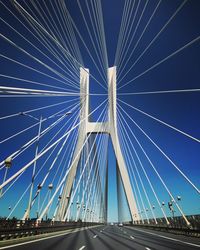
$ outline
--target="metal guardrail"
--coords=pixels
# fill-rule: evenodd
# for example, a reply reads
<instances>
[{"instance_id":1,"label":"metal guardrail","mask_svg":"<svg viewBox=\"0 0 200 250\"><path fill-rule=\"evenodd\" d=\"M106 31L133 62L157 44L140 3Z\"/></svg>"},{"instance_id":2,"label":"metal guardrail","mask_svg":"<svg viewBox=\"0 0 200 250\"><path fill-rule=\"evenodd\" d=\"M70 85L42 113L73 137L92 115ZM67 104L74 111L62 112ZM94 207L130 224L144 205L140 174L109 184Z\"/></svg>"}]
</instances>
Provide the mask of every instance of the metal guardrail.
<instances>
[{"instance_id":1,"label":"metal guardrail","mask_svg":"<svg viewBox=\"0 0 200 250\"><path fill-rule=\"evenodd\" d=\"M73 229L91 226L98 225L98 223L92 223L86 222L88 223L78 222L56 222L52 223L51 221L45 221L40 223L39 225L34 221L5 221L0 220L0 240L5 240L14 238L18 238L36 235L47 233L56 232L69 229Z\"/></svg>"},{"instance_id":2,"label":"metal guardrail","mask_svg":"<svg viewBox=\"0 0 200 250\"><path fill-rule=\"evenodd\" d=\"M155 220L151 219L149 220L149 224L147 220L140 221L134 224L130 223L124 223L124 225L130 226L143 228L147 229L151 229L159 231L168 232L178 234L186 235L191 236L200 237L200 215L189 215L191 216L187 216L187 218L191 225L188 227L185 222L181 216L173 217L168 217L168 222L169 220L170 225L167 225L165 221L165 218L157 218L157 223L156 225Z\"/></svg>"},{"instance_id":3,"label":"metal guardrail","mask_svg":"<svg viewBox=\"0 0 200 250\"><path fill-rule=\"evenodd\" d=\"M183 229L188 228L188 227L185 222L185 221L182 216L176 216L172 217L167 217L168 220L170 224L169 227L178 228ZM162 226L166 227L167 226L165 218L156 218L157 224L156 224L154 219L150 218L148 222L146 219L135 222L134 225L138 225L136 224L143 225L149 225ZM194 229L200 230L200 215L187 215L186 217L188 221L189 221L191 225L190 227ZM124 222L124 224L132 224L132 222Z\"/></svg>"},{"instance_id":4,"label":"metal guardrail","mask_svg":"<svg viewBox=\"0 0 200 250\"><path fill-rule=\"evenodd\" d=\"M183 235L191 236L196 237L200 237L200 230L196 229L184 228L177 228L168 226L154 225L148 225L142 224L144 225L140 224L142 225L137 224L133 225L127 224L126 225L134 227L149 229L155 230L158 231L174 233L176 234Z\"/></svg>"}]
</instances>

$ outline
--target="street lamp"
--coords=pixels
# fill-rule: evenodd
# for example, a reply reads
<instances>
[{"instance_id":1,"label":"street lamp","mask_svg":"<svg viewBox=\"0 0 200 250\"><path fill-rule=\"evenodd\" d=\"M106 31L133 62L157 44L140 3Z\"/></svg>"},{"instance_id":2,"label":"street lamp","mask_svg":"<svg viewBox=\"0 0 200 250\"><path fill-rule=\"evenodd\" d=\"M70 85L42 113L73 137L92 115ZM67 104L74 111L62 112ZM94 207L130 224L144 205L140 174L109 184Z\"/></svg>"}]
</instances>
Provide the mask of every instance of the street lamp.
<instances>
[{"instance_id":1,"label":"street lamp","mask_svg":"<svg viewBox=\"0 0 200 250\"><path fill-rule=\"evenodd\" d=\"M51 184L53 183L49 184L48 189L49 187L50 192L53 188L53 184Z\"/></svg>"},{"instance_id":2,"label":"street lamp","mask_svg":"<svg viewBox=\"0 0 200 250\"><path fill-rule=\"evenodd\" d=\"M165 214L165 202L163 201L161 205L163 207L163 211ZM162 222L164 221L162 220L161 220Z\"/></svg>"},{"instance_id":3,"label":"street lamp","mask_svg":"<svg viewBox=\"0 0 200 250\"><path fill-rule=\"evenodd\" d=\"M177 198L177 200L182 211L181 201L182 199L180 195L178 195Z\"/></svg>"},{"instance_id":4,"label":"street lamp","mask_svg":"<svg viewBox=\"0 0 200 250\"><path fill-rule=\"evenodd\" d=\"M4 164L5 162L5 166L8 170L11 166L12 164L12 159L13 158L9 157L5 160Z\"/></svg>"},{"instance_id":5,"label":"street lamp","mask_svg":"<svg viewBox=\"0 0 200 250\"><path fill-rule=\"evenodd\" d=\"M51 196L51 192L53 188L53 183L50 183L48 186L49 191L48 200L48 204ZM48 218L48 210L47 208L46 217L46 221Z\"/></svg>"},{"instance_id":6,"label":"street lamp","mask_svg":"<svg viewBox=\"0 0 200 250\"><path fill-rule=\"evenodd\" d=\"M4 161L5 167L5 171L3 179L3 184L5 182L7 177L8 171L11 167L12 165L12 159L13 158L9 157L5 159L7 160ZM3 188L2 190L1 188L0 193L0 199L2 196Z\"/></svg>"},{"instance_id":7,"label":"street lamp","mask_svg":"<svg viewBox=\"0 0 200 250\"><path fill-rule=\"evenodd\" d=\"M173 206L173 202L175 201L172 200L168 202L168 206L172 214L172 217L174 221L174 214L175 212Z\"/></svg>"}]
</instances>

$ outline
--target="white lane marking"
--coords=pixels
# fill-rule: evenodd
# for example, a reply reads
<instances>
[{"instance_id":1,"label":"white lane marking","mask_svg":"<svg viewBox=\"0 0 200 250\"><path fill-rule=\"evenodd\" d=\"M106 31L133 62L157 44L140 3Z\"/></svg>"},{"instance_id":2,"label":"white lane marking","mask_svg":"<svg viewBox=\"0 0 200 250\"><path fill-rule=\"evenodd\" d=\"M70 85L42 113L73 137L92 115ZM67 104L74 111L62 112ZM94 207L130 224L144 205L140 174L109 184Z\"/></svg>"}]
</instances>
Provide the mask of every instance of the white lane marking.
<instances>
[{"instance_id":1,"label":"white lane marking","mask_svg":"<svg viewBox=\"0 0 200 250\"><path fill-rule=\"evenodd\" d=\"M144 248L147 250L152 250L150 248L146 247Z\"/></svg>"},{"instance_id":2,"label":"white lane marking","mask_svg":"<svg viewBox=\"0 0 200 250\"><path fill-rule=\"evenodd\" d=\"M102 233L102 229L100 232Z\"/></svg>"},{"instance_id":3,"label":"white lane marking","mask_svg":"<svg viewBox=\"0 0 200 250\"><path fill-rule=\"evenodd\" d=\"M83 247L79 248L79 250L83 250L85 247L86 246L81 246Z\"/></svg>"},{"instance_id":4,"label":"white lane marking","mask_svg":"<svg viewBox=\"0 0 200 250\"><path fill-rule=\"evenodd\" d=\"M180 240L168 237L161 235L159 235L154 233L141 230L137 229L133 228L135 229L132 228L133 230L145 233L156 236L162 238L178 242L189 245L194 246L200 248L200 245L195 244L193 243L187 242Z\"/></svg>"},{"instance_id":5,"label":"white lane marking","mask_svg":"<svg viewBox=\"0 0 200 250\"><path fill-rule=\"evenodd\" d=\"M94 235L93 238L95 238L99 235Z\"/></svg>"},{"instance_id":6,"label":"white lane marking","mask_svg":"<svg viewBox=\"0 0 200 250\"><path fill-rule=\"evenodd\" d=\"M1 247L0 248L1 249L6 249L15 247L28 244L36 242L41 241L48 239L54 238L62 236L69 234L75 233L79 231L88 230L84 228L82 229L71 232L66 232L61 234L45 237L46 238L37 239L26 242L19 243L12 245Z\"/></svg>"},{"instance_id":7,"label":"white lane marking","mask_svg":"<svg viewBox=\"0 0 200 250\"><path fill-rule=\"evenodd\" d=\"M130 236L131 239L136 239L132 236Z\"/></svg>"}]
</instances>

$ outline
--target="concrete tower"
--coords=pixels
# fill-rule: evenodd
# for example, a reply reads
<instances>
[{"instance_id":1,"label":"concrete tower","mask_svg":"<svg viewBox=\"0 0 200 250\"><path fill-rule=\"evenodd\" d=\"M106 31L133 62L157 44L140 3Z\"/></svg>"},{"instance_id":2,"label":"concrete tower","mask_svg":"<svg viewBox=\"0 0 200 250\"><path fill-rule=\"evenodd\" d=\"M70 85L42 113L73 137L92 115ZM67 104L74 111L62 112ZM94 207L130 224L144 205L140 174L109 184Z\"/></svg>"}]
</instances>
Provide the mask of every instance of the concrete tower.
<instances>
[{"instance_id":1,"label":"concrete tower","mask_svg":"<svg viewBox=\"0 0 200 250\"><path fill-rule=\"evenodd\" d=\"M61 221L65 219L66 212L69 204L72 187L74 179L76 175L77 167L81 156L80 151L83 144L86 138L88 133L105 133L109 134L112 141L113 146L117 162L117 164L122 181L132 219L132 221L138 221L140 218L138 212L137 206L135 200L132 190L130 181L127 169L122 153L119 141L117 127L117 109L116 86L116 67L112 67L108 69L108 98L109 102L108 109L108 121L104 122L91 122L88 117L89 111L90 113L89 106L90 97L89 94L89 70L87 69L80 68L80 89L81 93L85 93L85 95L81 95L80 99L81 103L81 109L80 120L84 120L81 124L79 130L79 134L77 143L74 155L74 159L79 153L79 157L74 161L67 178L62 194L59 207L55 216L55 220Z\"/></svg>"}]
</instances>

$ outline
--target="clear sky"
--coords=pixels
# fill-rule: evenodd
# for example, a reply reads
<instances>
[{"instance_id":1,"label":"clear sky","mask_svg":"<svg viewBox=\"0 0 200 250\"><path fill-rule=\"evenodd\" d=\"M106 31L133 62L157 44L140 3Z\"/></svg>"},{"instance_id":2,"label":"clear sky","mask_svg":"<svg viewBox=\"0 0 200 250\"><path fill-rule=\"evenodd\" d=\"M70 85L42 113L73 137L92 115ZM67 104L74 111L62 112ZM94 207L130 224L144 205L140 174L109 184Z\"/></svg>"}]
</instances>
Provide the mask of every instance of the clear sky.
<instances>
[{"instance_id":1,"label":"clear sky","mask_svg":"<svg viewBox=\"0 0 200 250\"><path fill-rule=\"evenodd\" d=\"M134 170L145 208L149 208L148 202L134 166L134 159L152 206L155 205L155 212L157 216L162 216L161 212L140 164L141 161L161 202L167 203L170 198L135 139L133 133L141 144L175 198L181 196L181 206L186 214L200 214L199 194L181 175L175 167L181 170L197 188L200 183L200 146L199 142L200 138L200 92L162 93L148 93L158 91L196 89L200 88L200 14L200 2L196 0L165 0L161 1L155 0L147 1L101 0L109 68L114 65L121 23L124 9L124 23L125 31L121 37L123 43L121 48L122 53L117 62L117 74L122 71L121 75L117 75L118 87L118 123L122 149L130 172ZM93 77L103 85L105 90L90 76L90 93L107 94L106 85L99 73L103 71L96 55L95 48L99 51L100 44L96 42L94 48L84 20L87 20L88 28L94 41L102 31L93 32L93 26L95 22L91 3L96 1L80 1L84 19L77 1L66 0L66 5L74 23L73 30L81 53L81 57L69 48L70 53L78 60L82 58L85 67L89 69ZM63 88L67 87L60 82L39 73L23 67L5 58L6 56L62 80L59 76L43 66L6 41L0 36L0 85L49 90L53 88L35 85L30 82L7 78L5 75L48 84ZM34 35L36 31L27 22L9 1L0 1L0 33L11 40L31 54L67 77L67 72L61 70L53 61L60 66L63 66L48 50ZM23 111L74 99L68 105L78 103L77 97L11 97L4 97L0 96L0 117ZM49 11L44 14L45 7L43 1L34 1L42 14L40 17L33 5L29 5L30 10L22 1L17 1L25 7L49 31L56 25L52 20L60 27L56 14L60 15L58 4L53 0L45 6ZM115 159L111 143L109 143L108 151L109 159L109 189L108 209L109 221L118 220L116 188ZM13 207L30 182L31 172L26 171L23 175L0 201L1 216L8 216L8 206ZM35 123L31 118L17 116L9 119L0 120L0 141ZM1 161L37 134L38 126L6 142L0 144L0 157ZM34 147L31 148L14 162L13 167L9 172L8 177L33 158ZM68 106L64 105L32 113L37 116L47 117ZM91 96L91 111L96 108L107 98L106 94L97 96ZM190 135L193 139L147 116L132 107L136 108ZM163 151L169 157L167 160L133 122L133 119L144 131ZM65 122L64 120L59 126L41 141L41 147L47 143ZM22 202L12 214L21 217L26 206L26 202ZM198 40L157 66L155 65L179 49L194 40ZM34 45L49 56L53 60L52 62L21 37L15 31L19 32ZM142 203L136 185L133 174L131 174L131 181L142 210ZM162 29L168 23L161 33L137 63L138 58L145 49ZM137 42L152 14L157 10L138 44ZM93 115L93 119L97 120L104 106ZM125 204L123 204L125 213L124 220L130 219ZM41 182L47 168L39 175L37 183ZM127 95L122 93L135 93L137 92L148 92L147 94ZM60 29L61 38L69 38L68 32L64 37L64 32ZM56 120L52 119L44 124L44 128ZM0 173L1 183L4 175L4 168ZM45 161L45 157L38 161L39 166ZM131 146L131 141L137 152L139 159ZM49 43L52 48L56 48L55 44L50 41ZM94 61L89 56L88 49L93 57ZM80 91L72 87L70 91ZM166 211L169 216L170 212L166 206ZM23 200L27 199L28 195L24 195ZM48 16L50 21L44 22ZM19 19L18 21L9 10ZM54 178L52 172L50 179ZM181 214L175 209L177 215ZM175 164L170 163L169 158ZM93 22L89 21L91 16ZM63 91L57 89L52 90Z\"/></svg>"}]
</instances>

